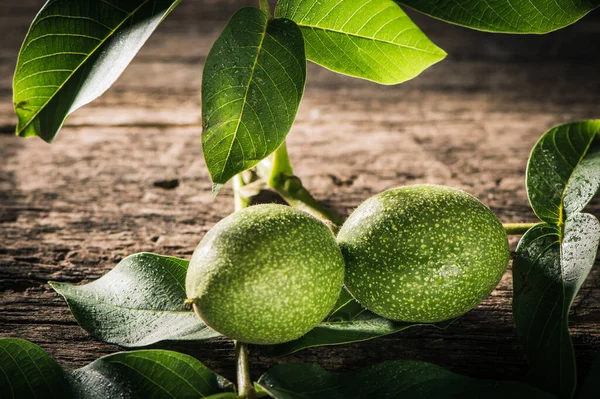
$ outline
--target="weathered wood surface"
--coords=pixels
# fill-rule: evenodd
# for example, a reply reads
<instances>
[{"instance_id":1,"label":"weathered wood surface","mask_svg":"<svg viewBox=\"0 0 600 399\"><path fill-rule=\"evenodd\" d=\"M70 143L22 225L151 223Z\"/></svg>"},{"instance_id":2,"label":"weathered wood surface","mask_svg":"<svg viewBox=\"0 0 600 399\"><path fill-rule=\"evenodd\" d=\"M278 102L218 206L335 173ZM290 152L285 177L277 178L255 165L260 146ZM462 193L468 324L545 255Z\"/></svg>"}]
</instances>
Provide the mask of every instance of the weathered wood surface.
<instances>
[{"instance_id":1,"label":"weathered wood surface","mask_svg":"<svg viewBox=\"0 0 600 399\"><path fill-rule=\"evenodd\" d=\"M74 114L52 147L37 139L22 140L13 135L15 120L12 112L11 79L18 48L41 0L5 1L0 4L0 129L1 170L0 175L0 336L23 337L41 345L62 363L76 368L120 348L94 340L74 322L64 302L45 284L48 279L78 283L98 279L126 255L144 250L188 258L200 238L213 224L232 211L231 191L226 188L216 200L211 199L209 178L201 155L199 93L202 63L219 30L241 1L185 1L165 22L113 88L99 100ZM462 187L488 203L504 222L534 221L524 190L525 163L532 146L541 134L554 124L600 116L600 20L592 15L573 27L545 36L508 36L475 32L414 15L427 34L450 54L448 59L407 84L389 88L341 76L311 65L304 100L289 139L290 154L298 172L315 196L345 215L367 197L392 186L424 182ZM508 271L492 295L447 331L417 328L378 340L345 346L311 349L277 360L254 353L251 358L256 375L276 362L316 362L331 370L353 369L389 359L416 359L429 361L474 376L508 379L520 378L527 368L511 317L511 276ZM600 270L596 269L583 288L570 320L581 373L585 371L600 345ZM232 343L220 341L187 345L159 345L190 353L226 376L233 377ZM156 181L176 179L181 183L174 189L157 188ZM600 203L596 201L590 212L600 215Z\"/></svg>"}]
</instances>

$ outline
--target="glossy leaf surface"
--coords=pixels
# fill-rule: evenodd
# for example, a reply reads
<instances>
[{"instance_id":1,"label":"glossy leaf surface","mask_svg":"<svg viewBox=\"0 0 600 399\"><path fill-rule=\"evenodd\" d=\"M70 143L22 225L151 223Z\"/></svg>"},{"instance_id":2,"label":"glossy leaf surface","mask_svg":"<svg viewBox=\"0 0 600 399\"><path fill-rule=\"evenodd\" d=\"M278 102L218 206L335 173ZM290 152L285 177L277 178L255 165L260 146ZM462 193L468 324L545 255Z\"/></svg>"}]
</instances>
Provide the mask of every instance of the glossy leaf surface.
<instances>
[{"instance_id":1,"label":"glossy leaf surface","mask_svg":"<svg viewBox=\"0 0 600 399\"><path fill-rule=\"evenodd\" d=\"M399 3L407 5L426 14L442 20L475 29L493 32L516 33L547 33L567 26L575 22L600 5L599 0L488 0L484 1L472 0L398 0Z\"/></svg>"},{"instance_id":2,"label":"glossy leaf surface","mask_svg":"<svg viewBox=\"0 0 600 399\"><path fill-rule=\"evenodd\" d=\"M414 361L389 361L356 372L340 373L327 372L317 365L297 364L280 365L270 370L260 378L258 385L276 399L348 399L394 398L411 399L473 399L477 398L498 399L551 399L553 396L522 383L477 380L456 374L432 364Z\"/></svg>"},{"instance_id":3,"label":"glossy leaf surface","mask_svg":"<svg viewBox=\"0 0 600 399\"><path fill-rule=\"evenodd\" d=\"M214 394L225 394L224 391L233 391L232 384L214 373L197 360L187 355L171 351L157 350L139 350L141 351L123 352L103 357L84 367L70 372L71 376L71 384L75 398L88 399L119 398L145 398L149 399L176 398L180 399L189 398L199 398Z\"/></svg>"},{"instance_id":4,"label":"glossy leaf surface","mask_svg":"<svg viewBox=\"0 0 600 399\"><path fill-rule=\"evenodd\" d=\"M275 16L293 20L301 28L306 45L307 58L312 61L336 72L385 84L396 84L414 78L427 68L443 59L447 54L431 42L410 19L399 6L390 0L349 1L333 0L280 0L275 11Z\"/></svg>"},{"instance_id":5,"label":"glossy leaf surface","mask_svg":"<svg viewBox=\"0 0 600 399\"><path fill-rule=\"evenodd\" d=\"M513 280L514 288L513 311L517 330L525 347L530 368L530 379L539 386L564 398L572 398L576 387L576 369L574 352L568 328L568 315L574 299L594 264L600 241L600 225L595 216L581 212L597 191L600 184L600 150L599 141L600 121L583 121L556 127L545 133L535 146L530 157L527 172L527 190L532 207L540 219L546 222L530 229L522 238L518 246L513 266Z\"/></svg>"},{"instance_id":6,"label":"glossy leaf surface","mask_svg":"<svg viewBox=\"0 0 600 399\"><path fill-rule=\"evenodd\" d=\"M556 127L546 132L533 148L529 161L527 171L527 192L532 207L539 219L552 224L561 224L568 215L581 211L593 197L600 187L600 120L593 120L567 124Z\"/></svg>"},{"instance_id":7,"label":"glossy leaf surface","mask_svg":"<svg viewBox=\"0 0 600 399\"><path fill-rule=\"evenodd\" d=\"M573 348L568 328L568 314L574 299L593 266L600 241L600 225L594 216L582 213L571 216L566 220L563 234L558 227L546 224L534 227L525 234L518 245L516 258L513 265L514 294L513 312L518 332L524 344L531 372L531 377L538 385L567 398L573 395L576 384L576 368Z\"/></svg>"},{"instance_id":8,"label":"glossy leaf surface","mask_svg":"<svg viewBox=\"0 0 600 399\"><path fill-rule=\"evenodd\" d=\"M18 118L17 134L24 137L37 135L49 143L53 140L69 114L103 94L117 79L162 20L179 4L180 0L101 0L49 0L42 8L30 27L19 54L13 83L14 105Z\"/></svg>"},{"instance_id":9,"label":"glossy leaf surface","mask_svg":"<svg viewBox=\"0 0 600 399\"><path fill-rule=\"evenodd\" d=\"M202 144L205 160L213 182L215 192L234 175L254 166L278 148L285 140L294 120L303 93L306 75L306 62L302 33L292 21L281 19L268 20L267 15L259 9L248 7L239 10L234 14L213 46L207 58L203 73L202 96Z\"/></svg>"},{"instance_id":10,"label":"glossy leaf surface","mask_svg":"<svg viewBox=\"0 0 600 399\"><path fill-rule=\"evenodd\" d=\"M70 395L66 376L60 365L41 348L33 343L21 339L9 338L0 339L0 397L8 399L37 398L41 399L50 398L61 399Z\"/></svg>"},{"instance_id":11,"label":"glossy leaf surface","mask_svg":"<svg viewBox=\"0 0 600 399\"><path fill-rule=\"evenodd\" d=\"M103 357L84 367L74 370L64 370L40 347L23 339L5 338L0 340L0 391L2 398L19 399L27 398L94 399L114 398L129 399L141 398L148 399L159 399L212 397L222 399L231 399L236 397L232 384L207 368L199 361L187 355L175 352L162 350L146 350L116 353Z\"/></svg>"},{"instance_id":12,"label":"glossy leaf surface","mask_svg":"<svg viewBox=\"0 0 600 399\"><path fill-rule=\"evenodd\" d=\"M176 258L147 253L141 253L124 258L113 270L94 282L83 285L75 285L52 282L52 287L66 299L73 314L82 328L101 340L127 347L146 346L163 340L202 340L221 336L216 332L209 328L192 312L183 310L183 302L186 298L185 291L185 277L189 261Z\"/></svg>"}]
</instances>

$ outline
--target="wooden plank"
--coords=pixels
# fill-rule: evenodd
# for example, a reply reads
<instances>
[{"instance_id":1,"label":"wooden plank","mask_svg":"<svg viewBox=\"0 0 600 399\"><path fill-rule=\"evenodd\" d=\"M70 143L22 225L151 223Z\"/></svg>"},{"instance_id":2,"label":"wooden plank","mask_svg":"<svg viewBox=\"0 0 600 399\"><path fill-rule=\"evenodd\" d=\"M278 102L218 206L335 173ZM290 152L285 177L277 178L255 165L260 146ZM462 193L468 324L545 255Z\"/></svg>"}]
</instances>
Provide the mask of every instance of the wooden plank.
<instances>
[{"instance_id":1,"label":"wooden plank","mask_svg":"<svg viewBox=\"0 0 600 399\"><path fill-rule=\"evenodd\" d=\"M63 301L46 286L49 279L79 283L99 278L127 254L143 251L189 257L200 238L215 223L233 210L228 187L213 201L200 146L200 91L202 62L225 20L240 2L183 2L155 35L115 86L96 102L74 114L52 147L36 139L23 140L12 136L11 76L17 49L40 1L24 0L17 6L0 5L0 132L0 152L3 162L0 171L0 336L18 336L38 343L64 364L77 367L120 348L96 341L77 326ZM391 186L427 182L464 188L488 203L504 222L534 221L524 190L524 172L530 148L548 127L564 122L598 116L600 55L588 50L600 46L600 25L592 18L552 35L520 37L478 33L419 16L415 18L430 36L450 53L449 59L425 72L421 77L400 86L386 87L337 75L311 64L305 97L289 140L290 153L297 172L317 197L345 215L366 198ZM509 379L520 378L527 367L511 319L511 278L508 271L497 290L449 330L415 329L378 340L339 347L310 349L282 359L272 359L254 351L251 358L256 376L276 362L316 362L331 370L352 369L390 359L424 359L472 376ZM600 345L600 269L595 268L572 312L572 329L582 374ZM230 378L233 374L231 342L221 341L191 345L159 345L191 354ZM178 179L180 186L169 191L155 186L156 180ZM590 212L600 214L600 201L595 201Z\"/></svg>"}]
</instances>

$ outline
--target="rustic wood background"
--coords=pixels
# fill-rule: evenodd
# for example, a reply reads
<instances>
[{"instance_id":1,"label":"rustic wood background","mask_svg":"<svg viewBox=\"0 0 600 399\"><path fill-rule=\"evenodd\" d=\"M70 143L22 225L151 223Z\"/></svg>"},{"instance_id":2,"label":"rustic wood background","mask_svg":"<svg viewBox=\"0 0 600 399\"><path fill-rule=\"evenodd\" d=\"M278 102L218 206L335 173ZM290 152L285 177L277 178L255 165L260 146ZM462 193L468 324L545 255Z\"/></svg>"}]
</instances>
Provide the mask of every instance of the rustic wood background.
<instances>
[{"instance_id":1,"label":"rustic wood background","mask_svg":"<svg viewBox=\"0 0 600 399\"><path fill-rule=\"evenodd\" d=\"M102 276L126 255L146 250L188 258L206 230L232 211L231 190L225 189L214 201L200 146L200 91L202 64L212 44L229 16L246 1L184 1L158 30L113 88L98 100L74 114L51 147L38 139L15 138L11 83L18 48L42 0L5 0L0 3L0 232L0 336L22 337L40 345L63 364L76 368L120 348L94 340L75 323L64 302L46 283L49 279L74 283L88 282ZM555 124L600 116L600 19L595 14L562 31L542 36L495 35L467 30L411 13L426 33L450 54L448 58L409 83L389 88L335 74L311 64L304 100L289 139L289 150L297 172L319 200L346 215L364 199L389 187L423 182L450 185L467 190L487 203L504 222L535 221L524 189L524 173L529 152L540 135ZM309 349L292 356L277 359L251 354L255 377L277 362L316 362L330 370L354 369L389 359L415 359L428 361L471 376L518 380L527 368L511 317L511 275L508 270L496 291L446 332L420 327L378 340L344 346ZM571 313L571 327L582 374L600 348L600 270L594 269ZM156 345L192 354L227 377L233 378L232 343L224 340L186 345ZM167 189L161 187L164 180L176 180L178 187ZM589 210L599 216L599 200Z\"/></svg>"}]
</instances>

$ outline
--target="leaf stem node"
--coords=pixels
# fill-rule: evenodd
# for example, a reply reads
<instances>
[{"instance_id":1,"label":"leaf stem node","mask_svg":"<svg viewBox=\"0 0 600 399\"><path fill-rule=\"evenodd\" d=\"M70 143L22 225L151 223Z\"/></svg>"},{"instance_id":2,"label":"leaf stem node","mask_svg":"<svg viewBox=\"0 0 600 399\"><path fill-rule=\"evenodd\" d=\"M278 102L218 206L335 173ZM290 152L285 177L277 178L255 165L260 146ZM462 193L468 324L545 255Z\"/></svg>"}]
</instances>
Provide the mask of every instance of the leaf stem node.
<instances>
[{"instance_id":1,"label":"leaf stem node","mask_svg":"<svg viewBox=\"0 0 600 399\"><path fill-rule=\"evenodd\" d=\"M194 302L195 299L193 298L188 298L184 300L183 305L183 309L187 311L192 310L192 309Z\"/></svg>"}]
</instances>

